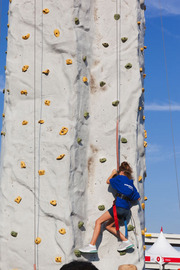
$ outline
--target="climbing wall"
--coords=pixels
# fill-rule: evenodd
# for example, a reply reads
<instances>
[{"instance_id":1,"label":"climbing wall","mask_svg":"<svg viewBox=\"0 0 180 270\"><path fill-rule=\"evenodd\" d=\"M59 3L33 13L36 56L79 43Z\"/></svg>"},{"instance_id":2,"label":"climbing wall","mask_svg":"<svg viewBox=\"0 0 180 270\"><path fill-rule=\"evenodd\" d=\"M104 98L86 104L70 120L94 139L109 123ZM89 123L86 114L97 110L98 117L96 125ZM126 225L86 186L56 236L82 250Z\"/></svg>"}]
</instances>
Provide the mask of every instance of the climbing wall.
<instances>
[{"instance_id":1,"label":"climbing wall","mask_svg":"<svg viewBox=\"0 0 180 270\"><path fill-rule=\"evenodd\" d=\"M144 128L144 80L146 75L144 68L144 37L145 27L144 14L145 6L142 0L114 0L108 1L96 0L92 1L74 0L63 1L41 0L11 0L9 5L8 40L6 71L6 85L3 117L1 165L0 174L1 179L0 188L1 203L0 214L0 269L53 269L59 269L64 264L74 259L90 260L100 269L117 269L119 265L129 263L134 264L141 270L144 266L143 234L145 230L144 217L144 182L146 174L145 162L146 132ZM102 228L102 233L98 241L98 255L81 255L77 249L90 242L95 220L112 205L113 193L106 183L107 178L116 166L116 125L117 119L119 124L119 136L120 162L126 160L131 164L134 174L134 183L141 195L141 201L131 208L132 215L127 223L136 227L127 234L136 247L125 254L118 254L117 249L117 239ZM124 233L124 223L120 228Z\"/></svg>"}]
</instances>

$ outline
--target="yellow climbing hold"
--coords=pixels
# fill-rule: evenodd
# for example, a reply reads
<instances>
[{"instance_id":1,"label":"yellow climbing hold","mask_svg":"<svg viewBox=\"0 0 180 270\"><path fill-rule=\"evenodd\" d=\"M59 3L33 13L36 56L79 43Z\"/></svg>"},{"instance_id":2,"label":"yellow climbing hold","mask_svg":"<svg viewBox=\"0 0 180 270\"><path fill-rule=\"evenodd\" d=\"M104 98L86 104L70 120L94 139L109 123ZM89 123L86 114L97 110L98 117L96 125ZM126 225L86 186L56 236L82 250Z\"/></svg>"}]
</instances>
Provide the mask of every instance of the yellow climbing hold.
<instances>
[{"instance_id":1,"label":"yellow climbing hold","mask_svg":"<svg viewBox=\"0 0 180 270\"><path fill-rule=\"evenodd\" d=\"M142 92L144 93L145 89L146 88L142 88Z\"/></svg>"},{"instance_id":2,"label":"yellow climbing hold","mask_svg":"<svg viewBox=\"0 0 180 270\"><path fill-rule=\"evenodd\" d=\"M66 230L63 228L62 227L59 231L59 233L64 235L65 233L66 235Z\"/></svg>"},{"instance_id":3,"label":"yellow climbing hold","mask_svg":"<svg viewBox=\"0 0 180 270\"><path fill-rule=\"evenodd\" d=\"M140 25L142 23L139 21L137 21L137 24Z\"/></svg>"},{"instance_id":4,"label":"yellow climbing hold","mask_svg":"<svg viewBox=\"0 0 180 270\"><path fill-rule=\"evenodd\" d=\"M143 78L147 77L146 76L146 74L143 74Z\"/></svg>"},{"instance_id":5,"label":"yellow climbing hold","mask_svg":"<svg viewBox=\"0 0 180 270\"><path fill-rule=\"evenodd\" d=\"M140 72L144 71L143 70L142 66L140 69Z\"/></svg>"},{"instance_id":6,"label":"yellow climbing hold","mask_svg":"<svg viewBox=\"0 0 180 270\"><path fill-rule=\"evenodd\" d=\"M144 147L146 148L148 144L146 143L148 142L144 141Z\"/></svg>"},{"instance_id":7,"label":"yellow climbing hold","mask_svg":"<svg viewBox=\"0 0 180 270\"><path fill-rule=\"evenodd\" d=\"M28 121L24 120L22 123L22 125L27 125L28 123Z\"/></svg>"},{"instance_id":8,"label":"yellow climbing hold","mask_svg":"<svg viewBox=\"0 0 180 270\"><path fill-rule=\"evenodd\" d=\"M46 14L50 13L49 12L49 9L45 8L44 10L43 8L43 13Z\"/></svg>"},{"instance_id":9,"label":"yellow climbing hold","mask_svg":"<svg viewBox=\"0 0 180 270\"><path fill-rule=\"evenodd\" d=\"M139 105L139 111L143 110L142 109L141 105L140 107Z\"/></svg>"},{"instance_id":10,"label":"yellow climbing hold","mask_svg":"<svg viewBox=\"0 0 180 270\"><path fill-rule=\"evenodd\" d=\"M57 262L61 262L61 257L56 257L55 260Z\"/></svg>"},{"instance_id":11,"label":"yellow climbing hold","mask_svg":"<svg viewBox=\"0 0 180 270\"><path fill-rule=\"evenodd\" d=\"M21 95L27 95L28 91L27 93L27 90L23 90L19 93L21 93Z\"/></svg>"},{"instance_id":12,"label":"yellow climbing hold","mask_svg":"<svg viewBox=\"0 0 180 270\"><path fill-rule=\"evenodd\" d=\"M142 208L144 211L145 207L145 203L141 203Z\"/></svg>"},{"instance_id":13,"label":"yellow climbing hold","mask_svg":"<svg viewBox=\"0 0 180 270\"><path fill-rule=\"evenodd\" d=\"M146 226L144 229L145 233L147 230Z\"/></svg>"},{"instance_id":14,"label":"yellow climbing hold","mask_svg":"<svg viewBox=\"0 0 180 270\"><path fill-rule=\"evenodd\" d=\"M144 236L145 235L145 231L143 230L141 230L141 234Z\"/></svg>"},{"instance_id":15,"label":"yellow climbing hold","mask_svg":"<svg viewBox=\"0 0 180 270\"><path fill-rule=\"evenodd\" d=\"M38 171L39 175L45 175L45 170L40 170Z\"/></svg>"},{"instance_id":16,"label":"yellow climbing hold","mask_svg":"<svg viewBox=\"0 0 180 270\"><path fill-rule=\"evenodd\" d=\"M28 121L24 120L22 123L22 125L27 125L28 123Z\"/></svg>"},{"instance_id":17,"label":"yellow climbing hold","mask_svg":"<svg viewBox=\"0 0 180 270\"><path fill-rule=\"evenodd\" d=\"M61 36L60 35L60 31L57 29L54 30L54 35L57 37Z\"/></svg>"},{"instance_id":18,"label":"yellow climbing hold","mask_svg":"<svg viewBox=\"0 0 180 270\"><path fill-rule=\"evenodd\" d=\"M144 130L144 138L147 138L147 132L148 131Z\"/></svg>"},{"instance_id":19,"label":"yellow climbing hold","mask_svg":"<svg viewBox=\"0 0 180 270\"><path fill-rule=\"evenodd\" d=\"M5 132L1 131L1 135L5 136Z\"/></svg>"},{"instance_id":20,"label":"yellow climbing hold","mask_svg":"<svg viewBox=\"0 0 180 270\"><path fill-rule=\"evenodd\" d=\"M83 80L84 83L88 81L87 76L86 78L84 75Z\"/></svg>"},{"instance_id":21,"label":"yellow climbing hold","mask_svg":"<svg viewBox=\"0 0 180 270\"><path fill-rule=\"evenodd\" d=\"M19 195L17 198L16 197L14 201L19 204L21 201L22 199Z\"/></svg>"},{"instance_id":22,"label":"yellow climbing hold","mask_svg":"<svg viewBox=\"0 0 180 270\"><path fill-rule=\"evenodd\" d=\"M5 114L3 112L2 117L5 117Z\"/></svg>"},{"instance_id":23,"label":"yellow climbing hold","mask_svg":"<svg viewBox=\"0 0 180 270\"><path fill-rule=\"evenodd\" d=\"M42 74L48 75L50 71L51 70L47 69L41 72L44 73Z\"/></svg>"},{"instance_id":24,"label":"yellow climbing hold","mask_svg":"<svg viewBox=\"0 0 180 270\"><path fill-rule=\"evenodd\" d=\"M26 165L24 161L21 161L21 168L26 168Z\"/></svg>"},{"instance_id":25,"label":"yellow climbing hold","mask_svg":"<svg viewBox=\"0 0 180 270\"><path fill-rule=\"evenodd\" d=\"M57 205L57 201L55 200L51 200L50 203L51 205L56 206Z\"/></svg>"},{"instance_id":26,"label":"yellow climbing hold","mask_svg":"<svg viewBox=\"0 0 180 270\"><path fill-rule=\"evenodd\" d=\"M9 0L10 4L12 1L13 0Z\"/></svg>"},{"instance_id":27,"label":"yellow climbing hold","mask_svg":"<svg viewBox=\"0 0 180 270\"><path fill-rule=\"evenodd\" d=\"M59 155L56 159L56 160L60 160L64 158L65 154L63 154Z\"/></svg>"},{"instance_id":28,"label":"yellow climbing hold","mask_svg":"<svg viewBox=\"0 0 180 270\"><path fill-rule=\"evenodd\" d=\"M144 49L147 49L147 46L144 46Z\"/></svg>"},{"instance_id":29,"label":"yellow climbing hold","mask_svg":"<svg viewBox=\"0 0 180 270\"><path fill-rule=\"evenodd\" d=\"M36 245L37 244L40 244L41 242L41 238L39 237L38 236L35 240Z\"/></svg>"},{"instance_id":30,"label":"yellow climbing hold","mask_svg":"<svg viewBox=\"0 0 180 270\"><path fill-rule=\"evenodd\" d=\"M143 120L145 120L145 114L143 117Z\"/></svg>"},{"instance_id":31,"label":"yellow climbing hold","mask_svg":"<svg viewBox=\"0 0 180 270\"><path fill-rule=\"evenodd\" d=\"M66 59L66 63L67 65L71 65L72 63L72 59Z\"/></svg>"},{"instance_id":32,"label":"yellow climbing hold","mask_svg":"<svg viewBox=\"0 0 180 270\"><path fill-rule=\"evenodd\" d=\"M9 24L7 24L8 29L9 28Z\"/></svg>"},{"instance_id":33,"label":"yellow climbing hold","mask_svg":"<svg viewBox=\"0 0 180 270\"><path fill-rule=\"evenodd\" d=\"M151 237L153 235L149 234L145 234L145 237Z\"/></svg>"},{"instance_id":34,"label":"yellow climbing hold","mask_svg":"<svg viewBox=\"0 0 180 270\"><path fill-rule=\"evenodd\" d=\"M50 102L52 101L49 100L45 100L44 104L45 102L45 105L50 106Z\"/></svg>"},{"instance_id":35,"label":"yellow climbing hold","mask_svg":"<svg viewBox=\"0 0 180 270\"><path fill-rule=\"evenodd\" d=\"M39 120L38 123L43 124L44 122L44 120Z\"/></svg>"},{"instance_id":36,"label":"yellow climbing hold","mask_svg":"<svg viewBox=\"0 0 180 270\"><path fill-rule=\"evenodd\" d=\"M142 176L139 176L138 181L140 182L142 180Z\"/></svg>"},{"instance_id":37,"label":"yellow climbing hold","mask_svg":"<svg viewBox=\"0 0 180 270\"><path fill-rule=\"evenodd\" d=\"M68 128L66 127L62 127L61 131L58 133L61 135L66 135L68 131Z\"/></svg>"},{"instance_id":38,"label":"yellow climbing hold","mask_svg":"<svg viewBox=\"0 0 180 270\"><path fill-rule=\"evenodd\" d=\"M30 65L24 65L22 68L22 72L26 72L28 70L29 66Z\"/></svg>"},{"instance_id":39,"label":"yellow climbing hold","mask_svg":"<svg viewBox=\"0 0 180 270\"><path fill-rule=\"evenodd\" d=\"M144 201L147 201L147 197L145 195L144 197Z\"/></svg>"},{"instance_id":40,"label":"yellow climbing hold","mask_svg":"<svg viewBox=\"0 0 180 270\"><path fill-rule=\"evenodd\" d=\"M22 39L27 40L30 36L29 32L28 34L27 34L23 36L22 35Z\"/></svg>"},{"instance_id":41,"label":"yellow climbing hold","mask_svg":"<svg viewBox=\"0 0 180 270\"><path fill-rule=\"evenodd\" d=\"M142 47L139 49L142 51L144 51L144 48Z\"/></svg>"},{"instance_id":42,"label":"yellow climbing hold","mask_svg":"<svg viewBox=\"0 0 180 270\"><path fill-rule=\"evenodd\" d=\"M143 246L144 252L146 249L146 245Z\"/></svg>"}]
</instances>

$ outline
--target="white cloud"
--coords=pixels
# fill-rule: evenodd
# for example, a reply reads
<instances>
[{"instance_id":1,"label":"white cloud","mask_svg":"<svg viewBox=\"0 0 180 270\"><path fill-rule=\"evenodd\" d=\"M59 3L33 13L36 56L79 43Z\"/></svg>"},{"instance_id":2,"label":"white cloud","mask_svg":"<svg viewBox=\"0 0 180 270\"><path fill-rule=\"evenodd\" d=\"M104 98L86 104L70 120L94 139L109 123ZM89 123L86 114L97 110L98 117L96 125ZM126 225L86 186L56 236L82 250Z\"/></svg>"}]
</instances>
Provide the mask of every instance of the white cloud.
<instances>
[{"instance_id":1,"label":"white cloud","mask_svg":"<svg viewBox=\"0 0 180 270\"><path fill-rule=\"evenodd\" d=\"M175 111L180 111L180 104L176 103L171 103L170 107L168 103L164 104L151 103L149 104L145 104L145 110L148 111L170 111L168 110Z\"/></svg>"},{"instance_id":2,"label":"white cloud","mask_svg":"<svg viewBox=\"0 0 180 270\"><path fill-rule=\"evenodd\" d=\"M160 12L163 16L180 15L180 1L178 0L146 0L147 10L147 17L155 17L160 16Z\"/></svg>"},{"instance_id":3,"label":"white cloud","mask_svg":"<svg viewBox=\"0 0 180 270\"><path fill-rule=\"evenodd\" d=\"M5 83L4 76L2 75L0 75L0 92L2 92L5 87Z\"/></svg>"}]
</instances>

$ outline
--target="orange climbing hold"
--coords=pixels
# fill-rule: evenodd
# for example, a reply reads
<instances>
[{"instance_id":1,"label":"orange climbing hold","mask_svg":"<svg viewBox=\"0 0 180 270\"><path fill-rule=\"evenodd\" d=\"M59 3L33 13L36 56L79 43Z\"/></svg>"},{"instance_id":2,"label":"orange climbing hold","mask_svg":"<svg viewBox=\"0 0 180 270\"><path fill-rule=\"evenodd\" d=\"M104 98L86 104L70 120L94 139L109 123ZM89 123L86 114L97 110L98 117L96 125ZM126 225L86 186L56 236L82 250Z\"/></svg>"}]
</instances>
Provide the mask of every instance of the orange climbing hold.
<instances>
[{"instance_id":1,"label":"orange climbing hold","mask_svg":"<svg viewBox=\"0 0 180 270\"><path fill-rule=\"evenodd\" d=\"M145 195L144 197L144 201L147 201L147 197Z\"/></svg>"},{"instance_id":2,"label":"orange climbing hold","mask_svg":"<svg viewBox=\"0 0 180 270\"><path fill-rule=\"evenodd\" d=\"M29 32L27 35L22 36L22 39L27 40L30 36Z\"/></svg>"},{"instance_id":3,"label":"orange climbing hold","mask_svg":"<svg viewBox=\"0 0 180 270\"><path fill-rule=\"evenodd\" d=\"M139 21L137 21L137 24L140 25L142 23Z\"/></svg>"},{"instance_id":4,"label":"orange climbing hold","mask_svg":"<svg viewBox=\"0 0 180 270\"><path fill-rule=\"evenodd\" d=\"M19 195L17 198L16 197L14 201L19 204L21 201L22 199Z\"/></svg>"},{"instance_id":5,"label":"orange climbing hold","mask_svg":"<svg viewBox=\"0 0 180 270\"><path fill-rule=\"evenodd\" d=\"M143 70L142 66L140 69L140 72L144 71Z\"/></svg>"},{"instance_id":6,"label":"orange climbing hold","mask_svg":"<svg viewBox=\"0 0 180 270\"><path fill-rule=\"evenodd\" d=\"M55 200L51 200L50 203L51 205L56 206L57 205L57 201Z\"/></svg>"},{"instance_id":7,"label":"orange climbing hold","mask_svg":"<svg viewBox=\"0 0 180 270\"><path fill-rule=\"evenodd\" d=\"M66 127L62 127L61 131L58 133L61 135L66 135L68 131L68 128Z\"/></svg>"},{"instance_id":8,"label":"orange climbing hold","mask_svg":"<svg viewBox=\"0 0 180 270\"><path fill-rule=\"evenodd\" d=\"M21 161L21 168L26 168L26 165L24 161Z\"/></svg>"},{"instance_id":9,"label":"orange climbing hold","mask_svg":"<svg viewBox=\"0 0 180 270\"><path fill-rule=\"evenodd\" d=\"M142 109L141 105L140 107L139 105L139 111L143 110Z\"/></svg>"},{"instance_id":10,"label":"orange climbing hold","mask_svg":"<svg viewBox=\"0 0 180 270\"><path fill-rule=\"evenodd\" d=\"M86 78L84 75L83 80L84 83L88 81L87 76Z\"/></svg>"},{"instance_id":11,"label":"orange climbing hold","mask_svg":"<svg viewBox=\"0 0 180 270\"><path fill-rule=\"evenodd\" d=\"M144 138L147 138L147 132L148 131L144 130Z\"/></svg>"},{"instance_id":12,"label":"orange climbing hold","mask_svg":"<svg viewBox=\"0 0 180 270\"><path fill-rule=\"evenodd\" d=\"M50 106L51 101L49 100L45 100L44 104L45 102L45 105Z\"/></svg>"},{"instance_id":13,"label":"orange climbing hold","mask_svg":"<svg viewBox=\"0 0 180 270\"><path fill-rule=\"evenodd\" d=\"M5 114L3 112L2 117L5 117Z\"/></svg>"},{"instance_id":14,"label":"orange climbing hold","mask_svg":"<svg viewBox=\"0 0 180 270\"><path fill-rule=\"evenodd\" d=\"M144 46L144 49L147 49L147 46Z\"/></svg>"},{"instance_id":15,"label":"orange climbing hold","mask_svg":"<svg viewBox=\"0 0 180 270\"><path fill-rule=\"evenodd\" d=\"M145 203L141 203L142 208L144 211L145 207Z\"/></svg>"},{"instance_id":16,"label":"orange climbing hold","mask_svg":"<svg viewBox=\"0 0 180 270\"><path fill-rule=\"evenodd\" d=\"M63 154L59 155L56 159L56 160L60 160L64 158L65 154Z\"/></svg>"},{"instance_id":17,"label":"orange climbing hold","mask_svg":"<svg viewBox=\"0 0 180 270\"><path fill-rule=\"evenodd\" d=\"M39 120L38 123L43 124L44 122L44 120Z\"/></svg>"},{"instance_id":18,"label":"orange climbing hold","mask_svg":"<svg viewBox=\"0 0 180 270\"><path fill-rule=\"evenodd\" d=\"M139 176L138 181L140 182L142 180L142 176Z\"/></svg>"},{"instance_id":19,"label":"orange climbing hold","mask_svg":"<svg viewBox=\"0 0 180 270\"><path fill-rule=\"evenodd\" d=\"M143 78L147 77L146 76L146 74L143 74Z\"/></svg>"},{"instance_id":20,"label":"orange climbing hold","mask_svg":"<svg viewBox=\"0 0 180 270\"><path fill-rule=\"evenodd\" d=\"M66 235L66 230L63 228L62 227L59 231L59 233L64 235L65 233Z\"/></svg>"},{"instance_id":21,"label":"orange climbing hold","mask_svg":"<svg viewBox=\"0 0 180 270\"><path fill-rule=\"evenodd\" d=\"M45 170L40 170L38 171L39 175L45 175Z\"/></svg>"},{"instance_id":22,"label":"orange climbing hold","mask_svg":"<svg viewBox=\"0 0 180 270\"><path fill-rule=\"evenodd\" d=\"M71 65L72 63L72 59L66 59L66 63L67 65Z\"/></svg>"},{"instance_id":23,"label":"orange climbing hold","mask_svg":"<svg viewBox=\"0 0 180 270\"><path fill-rule=\"evenodd\" d=\"M28 123L28 121L24 120L22 123L22 125L27 125Z\"/></svg>"},{"instance_id":24,"label":"orange climbing hold","mask_svg":"<svg viewBox=\"0 0 180 270\"><path fill-rule=\"evenodd\" d=\"M61 257L56 257L55 260L57 262L61 262Z\"/></svg>"},{"instance_id":25,"label":"orange climbing hold","mask_svg":"<svg viewBox=\"0 0 180 270\"><path fill-rule=\"evenodd\" d=\"M145 231L143 230L141 230L141 234L144 236L145 235Z\"/></svg>"},{"instance_id":26,"label":"orange climbing hold","mask_svg":"<svg viewBox=\"0 0 180 270\"><path fill-rule=\"evenodd\" d=\"M22 72L26 72L28 70L29 66L30 65L24 65L22 68Z\"/></svg>"},{"instance_id":27,"label":"orange climbing hold","mask_svg":"<svg viewBox=\"0 0 180 270\"><path fill-rule=\"evenodd\" d=\"M144 146L146 149L147 145L147 142L145 140L144 142Z\"/></svg>"},{"instance_id":28,"label":"orange climbing hold","mask_svg":"<svg viewBox=\"0 0 180 270\"><path fill-rule=\"evenodd\" d=\"M40 244L41 242L41 238L39 237L38 236L35 240L36 245L37 244Z\"/></svg>"},{"instance_id":29,"label":"orange climbing hold","mask_svg":"<svg viewBox=\"0 0 180 270\"><path fill-rule=\"evenodd\" d=\"M144 48L142 47L139 49L142 51L144 51Z\"/></svg>"},{"instance_id":30,"label":"orange climbing hold","mask_svg":"<svg viewBox=\"0 0 180 270\"><path fill-rule=\"evenodd\" d=\"M54 30L54 35L57 37L61 36L60 35L60 31L57 29Z\"/></svg>"},{"instance_id":31,"label":"orange climbing hold","mask_svg":"<svg viewBox=\"0 0 180 270\"><path fill-rule=\"evenodd\" d=\"M49 9L45 8L44 10L43 8L43 13L46 14L50 13L49 12Z\"/></svg>"},{"instance_id":32,"label":"orange climbing hold","mask_svg":"<svg viewBox=\"0 0 180 270\"><path fill-rule=\"evenodd\" d=\"M21 93L21 95L27 95L28 91L27 93L27 90L23 90L19 93Z\"/></svg>"},{"instance_id":33,"label":"orange climbing hold","mask_svg":"<svg viewBox=\"0 0 180 270\"><path fill-rule=\"evenodd\" d=\"M145 120L145 114L143 117L143 120Z\"/></svg>"},{"instance_id":34,"label":"orange climbing hold","mask_svg":"<svg viewBox=\"0 0 180 270\"><path fill-rule=\"evenodd\" d=\"M146 88L142 88L142 92L144 93L145 89Z\"/></svg>"},{"instance_id":35,"label":"orange climbing hold","mask_svg":"<svg viewBox=\"0 0 180 270\"><path fill-rule=\"evenodd\" d=\"M41 72L44 73L42 74L48 75L50 71L51 70L47 69Z\"/></svg>"}]
</instances>

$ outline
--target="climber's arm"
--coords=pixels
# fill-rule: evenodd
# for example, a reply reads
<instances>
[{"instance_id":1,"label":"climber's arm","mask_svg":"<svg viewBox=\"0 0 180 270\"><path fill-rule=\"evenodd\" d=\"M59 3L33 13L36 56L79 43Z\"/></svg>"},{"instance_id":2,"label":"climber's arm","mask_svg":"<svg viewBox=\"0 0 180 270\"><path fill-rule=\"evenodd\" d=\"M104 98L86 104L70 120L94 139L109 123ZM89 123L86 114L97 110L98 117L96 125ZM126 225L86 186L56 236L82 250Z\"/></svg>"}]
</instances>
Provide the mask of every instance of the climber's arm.
<instances>
[{"instance_id":1,"label":"climber's arm","mask_svg":"<svg viewBox=\"0 0 180 270\"><path fill-rule=\"evenodd\" d=\"M118 170L114 169L111 174L108 178L106 182L108 184L110 184L110 179L114 177L116 174L117 176L117 171Z\"/></svg>"}]
</instances>

